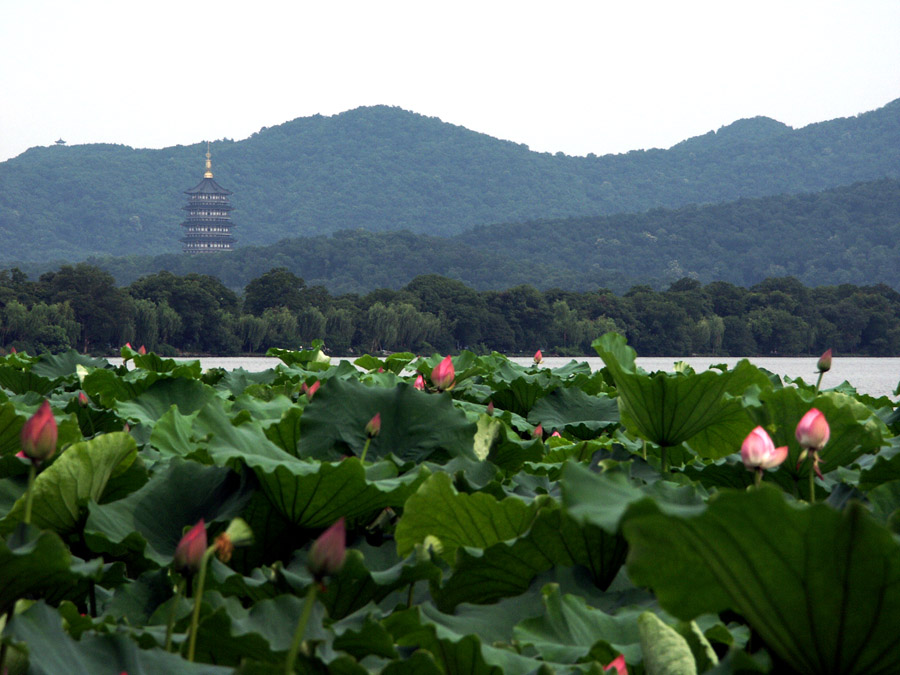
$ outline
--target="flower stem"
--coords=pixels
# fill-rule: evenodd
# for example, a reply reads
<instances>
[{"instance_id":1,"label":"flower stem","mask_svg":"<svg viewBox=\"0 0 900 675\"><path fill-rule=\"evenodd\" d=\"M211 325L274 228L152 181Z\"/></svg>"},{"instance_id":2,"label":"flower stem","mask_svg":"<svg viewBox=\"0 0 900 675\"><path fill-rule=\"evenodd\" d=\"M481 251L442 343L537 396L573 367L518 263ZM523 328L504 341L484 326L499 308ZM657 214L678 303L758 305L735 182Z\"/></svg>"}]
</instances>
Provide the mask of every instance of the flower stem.
<instances>
[{"instance_id":1,"label":"flower stem","mask_svg":"<svg viewBox=\"0 0 900 675\"><path fill-rule=\"evenodd\" d=\"M371 437L368 437L362 453L360 458L360 462L363 463L365 460L371 441Z\"/></svg>"},{"instance_id":2,"label":"flower stem","mask_svg":"<svg viewBox=\"0 0 900 675\"><path fill-rule=\"evenodd\" d=\"M298 655L312 610L316 600L317 590L317 584L314 580L310 585L307 594L304 606L296 627L292 642L285 665L285 675L291 675L294 671L295 662Z\"/></svg>"},{"instance_id":3,"label":"flower stem","mask_svg":"<svg viewBox=\"0 0 900 675\"><path fill-rule=\"evenodd\" d=\"M809 501L810 505L815 503L815 475L814 458L810 466L809 477L809 490L810 492Z\"/></svg>"},{"instance_id":4,"label":"flower stem","mask_svg":"<svg viewBox=\"0 0 900 675\"><path fill-rule=\"evenodd\" d=\"M757 489L761 486L763 475L763 470L761 467L757 467L755 473L755 486Z\"/></svg>"},{"instance_id":5,"label":"flower stem","mask_svg":"<svg viewBox=\"0 0 900 675\"><path fill-rule=\"evenodd\" d=\"M33 488L36 476L36 464L32 461L30 464L29 474L26 492L26 498L24 520L25 524L30 524L31 520L33 496Z\"/></svg>"},{"instance_id":6,"label":"flower stem","mask_svg":"<svg viewBox=\"0 0 900 675\"><path fill-rule=\"evenodd\" d=\"M820 386L825 372L820 370L815 388L815 396L818 396L820 390Z\"/></svg>"},{"instance_id":7,"label":"flower stem","mask_svg":"<svg viewBox=\"0 0 900 675\"><path fill-rule=\"evenodd\" d=\"M187 658L189 662L193 662L194 658L200 610L201 606L207 566L209 560L217 548L213 545L206 550L201 561L196 586L194 589L194 605L190 628L190 635Z\"/></svg>"},{"instance_id":8,"label":"flower stem","mask_svg":"<svg viewBox=\"0 0 900 675\"><path fill-rule=\"evenodd\" d=\"M172 639L175 620L178 606L183 596L185 585L185 581L183 578L178 584L176 588L176 592L171 610L168 618L167 625L165 643L165 652L171 652Z\"/></svg>"}]
</instances>

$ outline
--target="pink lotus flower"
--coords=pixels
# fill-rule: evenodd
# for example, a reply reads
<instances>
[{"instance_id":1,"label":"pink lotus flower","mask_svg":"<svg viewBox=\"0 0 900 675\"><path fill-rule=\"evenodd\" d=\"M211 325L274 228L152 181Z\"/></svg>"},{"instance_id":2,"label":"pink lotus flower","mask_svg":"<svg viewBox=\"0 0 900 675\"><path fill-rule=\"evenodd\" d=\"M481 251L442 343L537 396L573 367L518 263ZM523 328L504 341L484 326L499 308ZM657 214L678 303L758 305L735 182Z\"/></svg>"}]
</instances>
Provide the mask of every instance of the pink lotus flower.
<instances>
[{"instance_id":1,"label":"pink lotus flower","mask_svg":"<svg viewBox=\"0 0 900 675\"><path fill-rule=\"evenodd\" d=\"M55 453L58 436L58 428L48 401L44 400L37 412L25 422L22 428L20 438L22 450L28 458L35 462L39 462L49 459Z\"/></svg>"},{"instance_id":2,"label":"pink lotus flower","mask_svg":"<svg viewBox=\"0 0 900 675\"><path fill-rule=\"evenodd\" d=\"M17 354L17 350L13 345L11 348L10 346L9 353L12 354Z\"/></svg>"},{"instance_id":3,"label":"pink lotus flower","mask_svg":"<svg viewBox=\"0 0 900 675\"><path fill-rule=\"evenodd\" d=\"M492 400L488 403L487 407L486 412L489 416L493 416L495 408L495 407Z\"/></svg>"},{"instance_id":4,"label":"pink lotus flower","mask_svg":"<svg viewBox=\"0 0 900 675\"><path fill-rule=\"evenodd\" d=\"M534 438L542 438L543 436L543 429L542 424L538 424L538 426L533 429L532 434Z\"/></svg>"},{"instance_id":5,"label":"pink lotus flower","mask_svg":"<svg viewBox=\"0 0 900 675\"><path fill-rule=\"evenodd\" d=\"M414 384L414 388L421 391L425 389L425 384L424 379L422 374L420 373L417 377Z\"/></svg>"},{"instance_id":6,"label":"pink lotus flower","mask_svg":"<svg viewBox=\"0 0 900 675\"><path fill-rule=\"evenodd\" d=\"M312 398L321 385L321 381L316 380L313 384L309 386L304 382L301 388L302 392L306 395L308 401L311 401Z\"/></svg>"},{"instance_id":7,"label":"pink lotus flower","mask_svg":"<svg viewBox=\"0 0 900 675\"><path fill-rule=\"evenodd\" d=\"M365 430L366 433L369 438L372 438L376 436L380 433L381 425L381 419L380 412L376 412L376 413L370 420L366 425Z\"/></svg>"},{"instance_id":8,"label":"pink lotus flower","mask_svg":"<svg viewBox=\"0 0 900 675\"><path fill-rule=\"evenodd\" d=\"M83 407L87 407L89 404L89 400L87 396L84 391L79 391L77 398L78 404Z\"/></svg>"},{"instance_id":9,"label":"pink lotus flower","mask_svg":"<svg viewBox=\"0 0 900 675\"><path fill-rule=\"evenodd\" d=\"M776 448L770 436L761 426L756 426L745 439L741 448L741 458L747 470L762 470L778 466L787 458L788 450L787 446Z\"/></svg>"},{"instance_id":10,"label":"pink lotus flower","mask_svg":"<svg viewBox=\"0 0 900 675\"><path fill-rule=\"evenodd\" d=\"M551 435L551 437L561 437L561 435L558 431L554 431Z\"/></svg>"},{"instance_id":11,"label":"pink lotus flower","mask_svg":"<svg viewBox=\"0 0 900 675\"><path fill-rule=\"evenodd\" d=\"M822 354L817 363L817 370L821 373L827 372L831 369L832 363L832 349L829 348L827 351Z\"/></svg>"},{"instance_id":12,"label":"pink lotus flower","mask_svg":"<svg viewBox=\"0 0 900 675\"><path fill-rule=\"evenodd\" d=\"M608 671L615 668L617 675L628 675L627 666L624 655L620 654L608 665L604 666L603 670Z\"/></svg>"},{"instance_id":13,"label":"pink lotus flower","mask_svg":"<svg viewBox=\"0 0 900 675\"><path fill-rule=\"evenodd\" d=\"M337 573L343 565L346 554L346 536L344 518L342 517L325 531L312 545L307 563L310 572L318 582L324 577Z\"/></svg>"},{"instance_id":14,"label":"pink lotus flower","mask_svg":"<svg viewBox=\"0 0 900 675\"><path fill-rule=\"evenodd\" d=\"M147 353L147 351L144 345L141 345L138 350L138 353L142 355L146 355Z\"/></svg>"},{"instance_id":15,"label":"pink lotus flower","mask_svg":"<svg viewBox=\"0 0 900 675\"><path fill-rule=\"evenodd\" d=\"M543 360L543 358L541 350L537 350L534 355L533 358L535 364L540 364Z\"/></svg>"},{"instance_id":16,"label":"pink lotus flower","mask_svg":"<svg viewBox=\"0 0 900 675\"><path fill-rule=\"evenodd\" d=\"M128 349L133 349L133 348L130 342L126 342L125 345Z\"/></svg>"},{"instance_id":17,"label":"pink lotus flower","mask_svg":"<svg viewBox=\"0 0 900 675\"><path fill-rule=\"evenodd\" d=\"M193 571L199 570L204 555L207 549L208 541L204 519L201 518L196 525L191 528L186 534L184 534L176 548L174 555L174 562L177 569L189 568Z\"/></svg>"},{"instance_id":18,"label":"pink lotus flower","mask_svg":"<svg viewBox=\"0 0 900 675\"><path fill-rule=\"evenodd\" d=\"M811 450L819 450L828 442L830 435L830 429L827 421L824 415L816 408L812 408L805 414L796 427L795 434L799 444L803 448Z\"/></svg>"},{"instance_id":19,"label":"pink lotus flower","mask_svg":"<svg viewBox=\"0 0 900 675\"><path fill-rule=\"evenodd\" d=\"M451 357L448 355L431 371L431 381L437 389L442 391L448 389L453 385L455 377L455 372Z\"/></svg>"}]
</instances>

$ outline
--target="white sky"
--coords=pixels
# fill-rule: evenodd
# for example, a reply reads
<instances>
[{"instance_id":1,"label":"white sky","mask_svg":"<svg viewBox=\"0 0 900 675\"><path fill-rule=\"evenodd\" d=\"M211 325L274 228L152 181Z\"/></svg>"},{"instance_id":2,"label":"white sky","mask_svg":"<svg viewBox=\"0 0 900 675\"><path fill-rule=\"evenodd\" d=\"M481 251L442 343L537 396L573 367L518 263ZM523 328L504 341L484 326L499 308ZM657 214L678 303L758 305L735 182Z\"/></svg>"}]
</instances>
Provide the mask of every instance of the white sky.
<instances>
[{"instance_id":1,"label":"white sky","mask_svg":"<svg viewBox=\"0 0 900 675\"><path fill-rule=\"evenodd\" d=\"M364 105L394 105L543 151L598 155L673 144L746 117L766 115L795 127L872 110L900 97L900 0L737 0L497 1L274 1L0 0L0 161L62 137L70 144L105 142L155 148L222 138L242 139L263 127L318 113L329 115Z\"/></svg>"}]
</instances>

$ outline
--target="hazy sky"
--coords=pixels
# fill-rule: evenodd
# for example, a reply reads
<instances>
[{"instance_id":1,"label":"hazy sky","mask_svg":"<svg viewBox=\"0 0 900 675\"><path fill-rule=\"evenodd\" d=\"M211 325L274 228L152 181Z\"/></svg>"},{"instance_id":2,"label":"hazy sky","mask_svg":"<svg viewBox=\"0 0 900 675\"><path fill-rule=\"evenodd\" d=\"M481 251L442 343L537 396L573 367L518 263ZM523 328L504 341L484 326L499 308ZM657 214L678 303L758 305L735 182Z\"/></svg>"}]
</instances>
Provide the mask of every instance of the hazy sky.
<instances>
[{"instance_id":1,"label":"hazy sky","mask_svg":"<svg viewBox=\"0 0 900 675\"><path fill-rule=\"evenodd\" d=\"M106 142L155 148L226 137L239 140L264 127L318 113L329 115L364 105L391 104L544 151L597 155L650 147L665 147L748 116L767 115L794 127L871 110L900 97L900 0L690 0L502 1L278 1L0 0L0 161L61 137L71 144Z\"/></svg>"}]
</instances>

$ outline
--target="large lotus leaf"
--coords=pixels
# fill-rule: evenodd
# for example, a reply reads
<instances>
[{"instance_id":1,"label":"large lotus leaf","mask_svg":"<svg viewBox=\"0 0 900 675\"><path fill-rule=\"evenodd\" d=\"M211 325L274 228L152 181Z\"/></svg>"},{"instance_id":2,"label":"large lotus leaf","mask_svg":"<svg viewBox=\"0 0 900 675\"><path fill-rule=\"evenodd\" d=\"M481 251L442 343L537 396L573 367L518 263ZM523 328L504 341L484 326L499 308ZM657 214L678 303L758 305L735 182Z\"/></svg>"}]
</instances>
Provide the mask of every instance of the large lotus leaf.
<instances>
[{"instance_id":1,"label":"large lotus leaf","mask_svg":"<svg viewBox=\"0 0 900 675\"><path fill-rule=\"evenodd\" d=\"M134 579L116 588L111 598L104 606L102 616L111 617L116 621L124 621L132 625L143 625L147 623L156 609L172 597L172 582L169 576L169 570L163 568L145 572Z\"/></svg>"},{"instance_id":2,"label":"large lotus leaf","mask_svg":"<svg viewBox=\"0 0 900 675\"><path fill-rule=\"evenodd\" d=\"M694 487L677 485L667 481L659 481L650 485L643 485L631 479L622 469L610 470L597 474L580 464L570 461L565 467L561 481L563 503L569 515L579 521L594 524L610 533L617 533L622 518L629 506L648 496L652 498L665 513L684 514L698 513L703 507L703 498Z\"/></svg>"},{"instance_id":3,"label":"large lotus leaf","mask_svg":"<svg viewBox=\"0 0 900 675\"><path fill-rule=\"evenodd\" d=\"M296 405L284 411L280 419L275 423L265 428L265 436L279 448L292 455L297 456L300 439L301 420L303 413L302 409Z\"/></svg>"},{"instance_id":4,"label":"large lotus leaf","mask_svg":"<svg viewBox=\"0 0 900 675\"><path fill-rule=\"evenodd\" d=\"M543 370L538 373L525 373L507 382L499 378L495 381L490 378L485 378L486 383L493 388L491 399L497 408L510 411L524 417L528 416L537 401L551 392L560 384L559 380L552 377L549 371Z\"/></svg>"},{"instance_id":5,"label":"large lotus leaf","mask_svg":"<svg viewBox=\"0 0 900 675\"><path fill-rule=\"evenodd\" d=\"M335 463L300 460L280 449L263 436L257 425L254 429L263 441L255 446L238 437L238 443L230 444L215 436L211 439L210 451L215 462L236 467L247 466L256 473L263 491L282 516L293 525L306 528L319 528L329 526L342 516L352 523L376 513L387 506L400 507L428 475L427 468L400 475L394 463L386 461L364 467L355 456ZM253 425L249 423L231 428L233 432L247 431L253 433ZM211 412L214 406L209 406L201 415L198 421Z\"/></svg>"},{"instance_id":6,"label":"large lotus leaf","mask_svg":"<svg viewBox=\"0 0 900 675\"><path fill-rule=\"evenodd\" d=\"M149 438L150 445L159 451L163 457L170 456L185 456L195 451L199 446L194 433L194 423L200 411L182 415L177 406L173 404L155 423Z\"/></svg>"},{"instance_id":7,"label":"large lotus leaf","mask_svg":"<svg viewBox=\"0 0 900 675\"><path fill-rule=\"evenodd\" d=\"M676 446L686 441L700 457L718 458L735 452L755 424L744 409L740 397L747 388L755 384L761 389L768 388L770 384L764 373L746 361L739 362L733 370L722 373L709 371L699 374L641 373L635 366L635 351L625 343L625 338L614 333L607 333L592 344L610 371L616 384L622 423L628 429L643 438L664 447Z\"/></svg>"},{"instance_id":8,"label":"large lotus leaf","mask_svg":"<svg viewBox=\"0 0 900 675\"><path fill-rule=\"evenodd\" d=\"M125 634L93 635L83 636L81 640L75 641L63 630L61 615L40 600L23 613L15 616L6 631L14 641L26 643L29 654L29 675L58 675L68 673L165 673L173 675L222 675L232 673L232 669L201 663L191 663L175 654L168 653L161 649L142 649Z\"/></svg>"},{"instance_id":9,"label":"large lotus leaf","mask_svg":"<svg viewBox=\"0 0 900 675\"><path fill-rule=\"evenodd\" d=\"M108 408L113 407L116 401L126 401L135 398L161 377L153 371L133 370L121 375L109 369L96 369L89 372L82 380L82 387L92 400L97 401L104 407Z\"/></svg>"},{"instance_id":10,"label":"large lotus leaf","mask_svg":"<svg viewBox=\"0 0 900 675\"><path fill-rule=\"evenodd\" d=\"M237 396L241 394L249 387L256 385L268 385L272 383L276 377L276 371L272 369L256 372L249 372L242 368L237 368L232 370L228 370L219 382L215 385L218 390Z\"/></svg>"},{"instance_id":11,"label":"large lotus leaf","mask_svg":"<svg viewBox=\"0 0 900 675\"><path fill-rule=\"evenodd\" d=\"M78 529L88 503L100 501L110 481L124 474L137 459L137 449L133 438L125 433L119 432L100 436L94 439L71 446L46 469L37 476L33 488L32 523L39 527L53 530L61 534L69 534ZM24 518L26 496L22 496L0 523L0 531L7 534Z\"/></svg>"},{"instance_id":12,"label":"large lotus leaf","mask_svg":"<svg viewBox=\"0 0 900 675\"><path fill-rule=\"evenodd\" d=\"M88 368L108 368L109 364L106 359L93 357L78 352L72 348L66 352L58 354L41 354L39 361L32 366L31 371L37 375L53 379L75 374L79 365Z\"/></svg>"},{"instance_id":13,"label":"large lotus leaf","mask_svg":"<svg viewBox=\"0 0 900 675\"><path fill-rule=\"evenodd\" d=\"M348 550L342 570L330 577L325 591L319 597L333 619L341 619L355 612L371 602L379 603L393 592L405 589L419 581L439 582L441 575L440 568L420 549L404 559L399 557L390 544L377 547L364 545ZM283 573L287 581L298 593L305 590L314 581L307 569L305 555L299 555Z\"/></svg>"},{"instance_id":14,"label":"large lotus leaf","mask_svg":"<svg viewBox=\"0 0 900 675\"><path fill-rule=\"evenodd\" d=\"M392 388L367 386L357 381L332 378L322 386L305 409L301 421L300 454L305 457L334 459L343 454L360 456L367 441L366 425L377 412L381 417L381 432L372 439L366 459L376 460L392 454L403 461L421 462L436 453L450 456L465 455L474 457L472 448L475 428L463 412L455 408L449 395L426 394L403 382Z\"/></svg>"},{"instance_id":15,"label":"large lotus leaf","mask_svg":"<svg viewBox=\"0 0 900 675\"><path fill-rule=\"evenodd\" d=\"M557 585L549 584L542 589L543 611L541 615L521 622L515 628L515 639L522 645L530 645L537 649L544 659L572 663L603 650L607 657L605 661L611 661L621 652L630 664L641 662L640 634L636 620L643 609L624 609L613 615L588 606L583 598L569 594L563 595Z\"/></svg>"},{"instance_id":16,"label":"large lotus leaf","mask_svg":"<svg viewBox=\"0 0 900 675\"><path fill-rule=\"evenodd\" d=\"M332 624L331 629L337 634L333 644L334 649L345 652L359 660L371 656L377 656L387 659L397 658L398 654L394 647L393 638L368 608L339 622Z\"/></svg>"},{"instance_id":17,"label":"large lotus leaf","mask_svg":"<svg viewBox=\"0 0 900 675\"><path fill-rule=\"evenodd\" d=\"M674 629L666 624L657 616L651 612L646 611L638 618L643 656L648 673L658 673L662 675L697 675L697 665L687 640Z\"/></svg>"},{"instance_id":18,"label":"large lotus leaf","mask_svg":"<svg viewBox=\"0 0 900 675\"><path fill-rule=\"evenodd\" d=\"M157 380L144 391L132 400L118 402L113 406L120 416L151 427L167 412L172 405L176 405L182 414L189 414L199 410L212 400L218 400L214 389L197 380L188 380L179 378Z\"/></svg>"},{"instance_id":19,"label":"large lotus leaf","mask_svg":"<svg viewBox=\"0 0 900 675\"><path fill-rule=\"evenodd\" d=\"M25 371L6 365L0 364L0 386L16 394L25 394L29 392L35 392L41 395L45 395L54 389L58 385L58 380L41 376L30 370Z\"/></svg>"},{"instance_id":20,"label":"large lotus leaf","mask_svg":"<svg viewBox=\"0 0 900 675\"><path fill-rule=\"evenodd\" d=\"M286 412L296 405L288 396L280 393L274 394L273 389L268 389L268 396L261 398L256 396L245 394L236 397L230 409L233 415L245 410L249 413L252 419L267 427L271 424L281 419Z\"/></svg>"},{"instance_id":21,"label":"large lotus leaf","mask_svg":"<svg viewBox=\"0 0 900 675\"><path fill-rule=\"evenodd\" d=\"M439 664L439 668L433 671L426 669L427 662L416 664L416 668L394 666L400 662L395 661L383 671L383 675L390 673L401 673L413 675L432 672L441 673L465 673L473 675L524 675L537 672L550 672L566 675L571 673L598 672L598 664L568 665L545 661L520 654L512 650L489 646L482 641L481 637L458 626L459 622L443 621L426 603L406 610L396 611L380 622L390 632L399 647L414 647L418 649L413 655L421 658L430 657Z\"/></svg>"},{"instance_id":22,"label":"large lotus leaf","mask_svg":"<svg viewBox=\"0 0 900 675\"><path fill-rule=\"evenodd\" d=\"M821 468L824 473L851 464L863 454L877 452L889 432L882 421L867 407L849 396L836 392L823 392L814 398L812 393L791 388L760 392L759 399L763 406L750 409L758 422L766 427L777 447L786 445L789 449L788 457L778 470L795 479L807 478L812 469L810 460L801 463L798 471L797 463L801 450L795 435L796 426L807 411L815 407L823 413L829 424L830 438L819 454L822 460ZM803 495L808 497L808 482L800 480L800 488Z\"/></svg>"},{"instance_id":23,"label":"large lotus leaf","mask_svg":"<svg viewBox=\"0 0 900 675\"><path fill-rule=\"evenodd\" d=\"M66 596L86 575L90 578L96 577L100 570L99 562L88 565L73 558L63 541L54 532L38 530L36 527L21 525L5 540L0 540L0 612L5 611L19 599L34 594L58 599Z\"/></svg>"},{"instance_id":24,"label":"large lotus leaf","mask_svg":"<svg viewBox=\"0 0 900 675\"><path fill-rule=\"evenodd\" d=\"M287 366L302 368L311 371L315 371L328 370L331 359L317 347L312 349L295 351L278 348L269 348L265 356L278 358Z\"/></svg>"},{"instance_id":25,"label":"large lotus leaf","mask_svg":"<svg viewBox=\"0 0 900 675\"><path fill-rule=\"evenodd\" d=\"M488 460L497 467L510 473L517 472L525 462L539 462L544 456L544 446L542 440L538 438L530 438L524 441L500 418L481 413L476 422L477 428L474 440L474 451L479 460Z\"/></svg>"},{"instance_id":26,"label":"large lotus leaf","mask_svg":"<svg viewBox=\"0 0 900 675\"><path fill-rule=\"evenodd\" d=\"M120 500L104 505L90 504L84 534L88 547L97 552L125 556L136 553L161 566L169 564L185 527L193 525L203 517L207 523L219 520L229 520L240 513L253 491L253 483L226 468L206 466L173 458L167 466L157 471L141 489Z\"/></svg>"},{"instance_id":27,"label":"large lotus leaf","mask_svg":"<svg viewBox=\"0 0 900 675\"><path fill-rule=\"evenodd\" d=\"M0 404L0 455L16 454L21 448L21 430L27 419L27 417L18 413L15 405L11 402L6 402Z\"/></svg>"},{"instance_id":28,"label":"large lotus leaf","mask_svg":"<svg viewBox=\"0 0 900 675\"><path fill-rule=\"evenodd\" d=\"M564 387L555 390L535 403L527 419L534 424L541 424L546 431L551 432L555 430L567 432L578 438L585 439L594 438L600 430L610 427L618 423L619 419L618 403L616 399L605 395L591 396L576 388Z\"/></svg>"},{"instance_id":29,"label":"large lotus leaf","mask_svg":"<svg viewBox=\"0 0 900 675\"><path fill-rule=\"evenodd\" d=\"M134 354L132 359L136 368L157 373L166 373L173 377L181 377L189 379L199 379L202 372L201 364L199 360L184 361L176 361L173 359L165 359L152 352L147 354Z\"/></svg>"},{"instance_id":30,"label":"large lotus leaf","mask_svg":"<svg viewBox=\"0 0 900 675\"><path fill-rule=\"evenodd\" d=\"M625 560L627 549L622 535L610 534L594 525L580 523L549 501L539 512L528 532L511 541L501 541L479 550L471 548L460 549L453 574L440 589L433 589L434 599L442 610L450 611L461 602L486 603L524 593L537 575L556 566L568 567L578 564L587 569L594 584L603 589L607 588Z\"/></svg>"},{"instance_id":31,"label":"large lotus leaf","mask_svg":"<svg viewBox=\"0 0 900 675\"><path fill-rule=\"evenodd\" d=\"M516 538L530 529L540 507L538 500L529 504L518 498L508 498L501 501L486 493L463 494L456 491L448 474L442 472L431 475L405 503L403 514L397 524L395 535L398 553L402 556L410 554L418 543L428 545L453 565L458 547L486 548L500 542Z\"/></svg>"},{"instance_id":32,"label":"large lotus leaf","mask_svg":"<svg viewBox=\"0 0 900 675\"><path fill-rule=\"evenodd\" d=\"M630 547L627 571L636 584L652 587L662 608L685 621L704 613L730 609L739 613L770 649L799 673L900 673L900 647L895 628L900 620L900 550L889 531L875 522L862 505L853 502L841 513L822 503L804 507L788 504L779 490L765 486L750 492L721 491L700 516L688 517L662 514L651 500L633 506L622 525Z\"/></svg>"}]
</instances>

